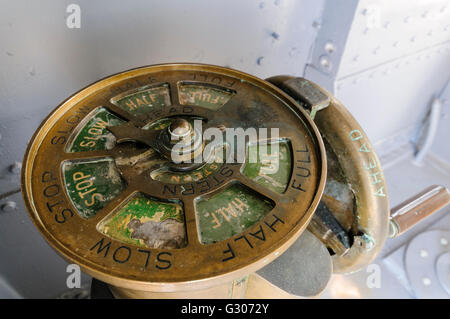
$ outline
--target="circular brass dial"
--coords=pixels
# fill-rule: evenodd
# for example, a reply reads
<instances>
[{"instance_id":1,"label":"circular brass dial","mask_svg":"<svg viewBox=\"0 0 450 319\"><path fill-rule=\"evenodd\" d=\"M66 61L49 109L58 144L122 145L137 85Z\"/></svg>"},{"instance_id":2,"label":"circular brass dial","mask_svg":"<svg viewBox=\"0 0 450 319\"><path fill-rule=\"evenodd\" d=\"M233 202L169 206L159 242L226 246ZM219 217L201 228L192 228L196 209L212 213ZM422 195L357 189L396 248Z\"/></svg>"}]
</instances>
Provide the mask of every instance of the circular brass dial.
<instances>
[{"instance_id":1,"label":"circular brass dial","mask_svg":"<svg viewBox=\"0 0 450 319\"><path fill-rule=\"evenodd\" d=\"M248 74L222 67L193 64L167 64L139 68L117 74L96 82L72 96L54 110L41 125L33 137L25 154L22 178L24 199L33 220L43 235L57 251L95 277L116 286L151 291L172 291L205 288L235 279L260 268L278 256L292 244L306 227L320 199L324 186L326 167L323 143L315 125L294 100L271 84ZM279 129L279 135L274 143L281 145L279 156L284 156L284 182L279 188L270 173L256 176L248 162L248 143L244 162L188 165L171 163L163 148L170 140L170 127L183 133L192 132L191 125L196 120L202 123L200 135L209 128L218 128L225 133L230 128Z\"/></svg>"}]
</instances>

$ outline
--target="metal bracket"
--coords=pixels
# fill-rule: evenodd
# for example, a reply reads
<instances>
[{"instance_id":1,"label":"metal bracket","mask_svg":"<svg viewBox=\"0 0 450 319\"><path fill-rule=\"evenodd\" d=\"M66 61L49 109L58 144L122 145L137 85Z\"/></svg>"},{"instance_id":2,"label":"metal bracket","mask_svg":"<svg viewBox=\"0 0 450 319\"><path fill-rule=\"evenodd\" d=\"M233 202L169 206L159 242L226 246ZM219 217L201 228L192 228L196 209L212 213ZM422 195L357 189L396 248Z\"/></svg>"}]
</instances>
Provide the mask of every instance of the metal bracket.
<instances>
[{"instance_id":1,"label":"metal bracket","mask_svg":"<svg viewBox=\"0 0 450 319\"><path fill-rule=\"evenodd\" d=\"M318 86L305 78L285 76L276 76L266 79L266 80L277 86L292 97L305 109L309 112L311 118L314 119L317 112L329 106L331 100L328 94Z\"/></svg>"}]
</instances>

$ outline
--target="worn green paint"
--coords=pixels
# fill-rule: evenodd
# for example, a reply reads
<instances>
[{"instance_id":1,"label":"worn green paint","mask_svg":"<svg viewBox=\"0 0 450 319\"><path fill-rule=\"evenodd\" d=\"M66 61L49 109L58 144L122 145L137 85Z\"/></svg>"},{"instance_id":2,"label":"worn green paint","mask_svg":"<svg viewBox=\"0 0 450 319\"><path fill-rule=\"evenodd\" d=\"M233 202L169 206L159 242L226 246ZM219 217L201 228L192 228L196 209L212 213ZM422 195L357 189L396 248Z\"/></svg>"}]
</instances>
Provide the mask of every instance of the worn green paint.
<instances>
[{"instance_id":1,"label":"worn green paint","mask_svg":"<svg viewBox=\"0 0 450 319\"><path fill-rule=\"evenodd\" d=\"M242 185L235 184L208 199L198 201L196 204L196 213L199 229L200 239L203 244L209 244L221 241L243 232L257 222L269 212L273 209L274 205L272 202Z\"/></svg>"},{"instance_id":2,"label":"worn green paint","mask_svg":"<svg viewBox=\"0 0 450 319\"><path fill-rule=\"evenodd\" d=\"M179 87L179 95L180 103L184 105L194 105L204 107L213 110L217 110L227 102L229 101L233 94L233 92L225 89L213 88L213 87L197 85L187 84L180 84Z\"/></svg>"},{"instance_id":3,"label":"worn green paint","mask_svg":"<svg viewBox=\"0 0 450 319\"><path fill-rule=\"evenodd\" d=\"M113 103L117 104L119 106L130 113L138 116L145 114L157 107L161 107L170 105L170 97L169 88L167 84L162 86L143 89L139 89L135 92L119 98L117 99L113 99Z\"/></svg>"},{"instance_id":4,"label":"worn green paint","mask_svg":"<svg viewBox=\"0 0 450 319\"><path fill-rule=\"evenodd\" d=\"M170 203L157 201L149 198L141 194L137 194L132 198L117 212L109 216L100 223L98 227L99 231L117 240L127 243L143 247L157 248L154 243L160 239L152 236L157 236L156 232L152 233L136 233L136 229L131 228L131 221L138 222L141 226L151 221L157 223L160 227L166 220L170 219L174 222L179 223L178 232L173 232L173 237L181 237L176 248L182 247L186 245L186 241L184 227L184 219L182 206L177 203ZM158 244L164 246L164 242ZM170 240L165 239L166 242Z\"/></svg>"},{"instance_id":5,"label":"worn green paint","mask_svg":"<svg viewBox=\"0 0 450 319\"><path fill-rule=\"evenodd\" d=\"M124 121L120 119L109 111L102 107L99 107L89 114L87 118L87 122L83 121L84 125L79 129L77 134L71 143L66 148L66 152L78 152L98 150L108 150L113 148L115 144L115 138L113 134L107 130L107 126L116 126L124 123Z\"/></svg>"},{"instance_id":6,"label":"worn green paint","mask_svg":"<svg viewBox=\"0 0 450 319\"><path fill-rule=\"evenodd\" d=\"M84 218L89 218L93 216L102 208L119 194L124 188L124 183L121 178L112 159L103 159L101 160L69 162L65 162L62 168L67 192L72 202L80 216Z\"/></svg>"},{"instance_id":7,"label":"worn green paint","mask_svg":"<svg viewBox=\"0 0 450 319\"><path fill-rule=\"evenodd\" d=\"M267 152L262 152L259 144L248 146L248 154L252 152L257 155L257 163L249 163L249 156L247 156L245 165L243 169L243 174L260 184L278 193L284 193L290 178L292 167L292 158L290 144L286 141L280 141L278 144L278 151L274 148L272 143L267 145ZM278 170L277 170L273 163L278 160ZM265 156L264 153L268 153Z\"/></svg>"}]
</instances>

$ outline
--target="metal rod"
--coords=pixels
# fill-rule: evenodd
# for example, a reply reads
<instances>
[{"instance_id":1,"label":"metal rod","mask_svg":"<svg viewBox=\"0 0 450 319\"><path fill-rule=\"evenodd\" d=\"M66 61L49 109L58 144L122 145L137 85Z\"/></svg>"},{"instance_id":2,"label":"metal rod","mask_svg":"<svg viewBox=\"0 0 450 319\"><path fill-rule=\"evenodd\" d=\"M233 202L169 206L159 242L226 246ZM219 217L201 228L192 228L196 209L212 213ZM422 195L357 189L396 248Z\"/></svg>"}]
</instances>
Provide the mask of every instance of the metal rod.
<instances>
[{"instance_id":1,"label":"metal rod","mask_svg":"<svg viewBox=\"0 0 450 319\"><path fill-rule=\"evenodd\" d=\"M446 187L438 185L434 185L425 189L421 192L398 205L391 210L389 237L393 238L400 235L436 211L442 208L450 203L450 192Z\"/></svg>"}]
</instances>

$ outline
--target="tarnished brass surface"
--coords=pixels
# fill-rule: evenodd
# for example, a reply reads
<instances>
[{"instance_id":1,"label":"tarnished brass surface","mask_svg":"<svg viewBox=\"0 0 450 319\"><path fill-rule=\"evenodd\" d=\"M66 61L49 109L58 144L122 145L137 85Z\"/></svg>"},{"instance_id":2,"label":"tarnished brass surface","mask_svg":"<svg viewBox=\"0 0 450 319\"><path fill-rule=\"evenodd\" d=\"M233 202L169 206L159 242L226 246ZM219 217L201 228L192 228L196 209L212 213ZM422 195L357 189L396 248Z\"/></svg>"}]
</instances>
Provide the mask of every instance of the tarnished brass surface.
<instances>
[{"instance_id":1,"label":"tarnished brass surface","mask_svg":"<svg viewBox=\"0 0 450 319\"><path fill-rule=\"evenodd\" d=\"M22 173L22 186L25 203L35 224L47 241L69 261L79 264L85 272L124 291L142 291L164 293L214 290L215 286L224 287L234 280L244 277L268 263L285 251L303 232L319 202L325 185L326 161L323 142L315 125L303 109L288 95L268 82L238 71L216 66L192 64L167 64L139 68L114 75L99 81L76 93L55 109L44 121L34 135L25 154ZM256 127L279 128L280 138L289 140L293 165L286 189L282 194L264 186L242 173L243 164L226 164L191 182L182 181L173 173L177 182L167 183L149 174L149 167L164 165L165 158L154 157L167 118L203 119L206 127ZM222 240L204 245L200 240L198 217L195 207L199 200L206 200L237 183L273 203L274 207L258 221L244 231ZM170 241L156 241L134 235L125 241L110 236L111 230L105 224L116 222L109 217L132 211L146 200L147 204L167 211L172 229L184 224L185 233ZM93 169L103 173L95 178L108 180L103 195L86 187L94 183L90 174ZM99 117L89 130L80 133L81 127L90 121L94 110ZM203 92L189 94L197 86L213 88L207 97ZM105 129L105 117L116 124ZM137 219L131 226L136 228L142 226ZM363 213L361 226L366 226ZM86 174L76 170L82 166Z\"/></svg>"},{"instance_id":2,"label":"tarnished brass surface","mask_svg":"<svg viewBox=\"0 0 450 319\"><path fill-rule=\"evenodd\" d=\"M325 189L323 202L333 214L347 232L351 240L351 247L347 250L341 243L337 243L336 236L328 236L330 229L323 224L310 224L310 230L327 243L329 248L335 248L335 253L333 257L333 271L339 273L354 272L369 264L381 250L388 235L389 211L388 195L381 165L367 136L361 127L343 105L327 91L315 84L310 82L311 86L324 93L329 97L329 105L325 108L321 108L315 115L314 120L328 148L327 152L329 171L327 175L327 184ZM277 76L266 79L284 90L308 107L308 102L313 101L319 102L326 99L314 99L302 98L299 85L293 86L295 78L290 76ZM300 84L308 80L301 78ZM314 110L314 106L310 106L311 114ZM351 191L351 196L343 196ZM321 96L319 93L313 96Z\"/></svg>"},{"instance_id":3,"label":"tarnished brass surface","mask_svg":"<svg viewBox=\"0 0 450 319\"><path fill-rule=\"evenodd\" d=\"M383 247L388 235L389 207L388 194L382 168L378 158L367 136L362 128L340 102L333 98L328 108L318 113L315 121L323 136L328 142L337 156L340 165L355 199L355 223L352 228L353 242L351 248L344 256L333 256L334 271L340 273L354 272L370 264L376 257Z\"/></svg>"}]
</instances>

